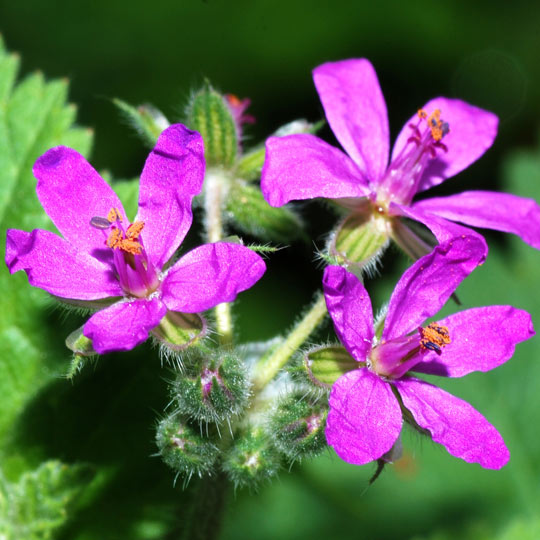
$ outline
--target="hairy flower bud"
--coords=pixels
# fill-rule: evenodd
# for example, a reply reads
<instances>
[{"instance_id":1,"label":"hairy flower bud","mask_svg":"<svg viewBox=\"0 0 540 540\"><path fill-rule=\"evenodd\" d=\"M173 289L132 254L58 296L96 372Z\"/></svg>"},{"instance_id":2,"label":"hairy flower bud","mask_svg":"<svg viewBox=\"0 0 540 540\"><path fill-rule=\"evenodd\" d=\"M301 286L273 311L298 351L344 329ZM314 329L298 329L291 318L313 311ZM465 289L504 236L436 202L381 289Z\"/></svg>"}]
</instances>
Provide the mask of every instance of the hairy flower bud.
<instances>
[{"instance_id":1,"label":"hairy flower bud","mask_svg":"<svg viewBox=\"0 0 540 540\"><path fill-rule=\"evenodd\" d=\"M256 489L265 481L270 479L276 475L280 466L279 456L266 432L260 427L251 427L248 431L235 440L234 444L227 454L223 457L223 470L236 487L247 487L251 489Z\"/></svg>"},{"instance_id":2,"label":"hairy flower bud","mask_svg":"<svg viewBox=\"0 0 540 540\"><path fill-rule=\"evenodd\" d=\"M205 353L195 352L186 363L186 372L179 375L173 386L173 395L181 411L199 421L212 422L220 422L240 413L247 405L249 394L249 385L243 364L233 352L218 351Z\"/></svg>"},{"instance_id":3,"label":"hairy flower bud","mask_svg":"<svg viewBox=\"0 0 540 540\"><path fill-rule=\"evenodd\" d=\"M273 436L273 441L276 447L291 460L299 459L316 455L326 448L326 441L324 433L328 411L328 405L326 399L322 398L304 397L306 392L296 391L280 401L270 419L269 428Z\"/></svg>"},{"instance_id":4,"label":"hairy flower bud","mask_svg":"<svg viewBox=\"0 0 540 540\"><path fill-rule=\"evenodd\" d=\"M187 125L201 134L204 141L206 163L210 166L219 165L226 167L231 167L236 159L239 147L240 136L235 118L226 98L214 89L207 83L202 89L194 93L187 109Z\"/></svg>"},{"instance_id":5,"label":"hairy flower bud","mask_svg":"<svg viewBox=\"0 0 540 540\"><path fill-rule=\"evenodd\" d=\"M218 448L207 439L202 436L198 427L193 427L179 415L172 415L163 419L157 427L156 440L160 455L165 463L174 470L189 477L194 474L200 475L211 472L219 452Z\"/></svg>"}]
</instances>

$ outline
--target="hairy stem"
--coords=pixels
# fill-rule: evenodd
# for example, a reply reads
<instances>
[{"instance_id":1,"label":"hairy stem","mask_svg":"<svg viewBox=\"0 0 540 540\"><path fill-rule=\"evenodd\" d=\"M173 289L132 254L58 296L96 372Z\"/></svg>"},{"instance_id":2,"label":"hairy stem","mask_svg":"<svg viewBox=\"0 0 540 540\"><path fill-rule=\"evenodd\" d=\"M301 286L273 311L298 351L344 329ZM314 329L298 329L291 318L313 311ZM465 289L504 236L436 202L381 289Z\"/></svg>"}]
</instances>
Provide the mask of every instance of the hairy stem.
<instances>
[{"instance_id":1,"label":"hairy stem","mask_svg":"<svg viewBox=\"0 0 540 540\"><path fill-rule=\"evenodd\" d=\"M327 312L326 303L323 294L319 292L316 296L313 304L298 323L294 326L292 330L283 342L267 356L262 358L260 362L256 367L254 379L254 392L262 390L277 374L286 364L293 355L323 320Z\"/></svg>"},{"instance_id":2,"label":"hairy stem","mask_svg":"<svg viewBox=\"0 0 540 540\"><path fill-rule=\"evenodd\" d=\"M227 189L227 184L226 173L219 169L207 169L204 184L204 202L206 233L208 242L217 242L223 239L224 235L223 226L223 210ZM232 344L233 332L233 328L230 303L223 303L218 305L214 309L216 323L220 344L224 345L228 345Z\"/></svg>"},{"instance_id":3,"label":"hairy stem","mask_svg":"<svg viewBox=\"0 0 540 540\"><path fill-rule=\"evenodd\" d=\"M205 476L198 480L193 494L190 500L189 509L187 509L183 517L183 529L180 538L183 540L214 540L218 538L220 534L226 499L226 494L228 487L227 481L224 474L220 473L214 476Z\"/></svg>"}]
</instances>

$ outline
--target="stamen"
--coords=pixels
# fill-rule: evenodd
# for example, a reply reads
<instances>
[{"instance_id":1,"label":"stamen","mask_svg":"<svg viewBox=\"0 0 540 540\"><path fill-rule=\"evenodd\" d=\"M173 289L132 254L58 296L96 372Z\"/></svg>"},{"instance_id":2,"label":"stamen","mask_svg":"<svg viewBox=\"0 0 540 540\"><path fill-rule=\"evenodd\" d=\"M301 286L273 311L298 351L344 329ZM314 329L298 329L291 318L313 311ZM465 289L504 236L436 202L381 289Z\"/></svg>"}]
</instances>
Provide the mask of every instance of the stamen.
<instances>
[{"instance_id":1,"label":"stamen","mask_svg":"<svg viewBox=\"0 0 540 540\"><path fill-rule=\"evenodd\" d=\"M427 114L425 110L423 109L419 109L417 112L418 116L420 119L424 119L427 118Z\"/></svg>"},{"instance_id":2,"label":"stamen","mask_svg":"<svg viewBox=\"0 0 540 540\"><path fill-rule=\"evenodd\" d=\"M108 229L111 225L111 224L107 218L99 217L100 216L96 216L91 218L90 223L91 226L98 229L104 230Z\"/></svg>"},{"instance_id":3,"label":"stamen","mask_svg":"<svg viewBox=\"0 0 540 540\"><path fill-rule=\"evenodd\" d=\"M117 208L112 208L109 212L107 216L107 219L111 224L117 221L122 222L122 218Z\"/></svg>"},{"instance_id":4,"label":"stamen","mask_svg":"<svg viewBox=\"0 0 540 540\"><path fill-rule=\"evenodd\" d=\"M117 247L123 251L130 253L134 255L140 255L142 252L142 245L135 240L127 238L126 239L122 239Z\"/></svg>"},{"instance_id":5,"label":"stamen","mask_svg":"<svg viewBox=\"0 0 540 540\"><path fill-rule=\"evenodd\" d=\"M126 234L127 238L133 240L137 240L139 236L145 225L145 223L141 221L136 221L136 222L130 225L129 226L126 232Z\"/></svg>"},{"instance_id":6,"label":"stamen","mask_svg":"<svg viewBox=\"0 0 540 540\"><path fill-rule=\"evenodd\" d=\"M447 327L442 326L435 322L431 322L426 328L419 328L419 330L421 337L420 343L421 349L435 351L439 356L441 353L443 348L451 342L451 341Z\"/></svg>"},{"instance_id":7,"label":"stamen","mask_svg":"<svg viewBox=\"0 0 540 540\"><path fill-rule=\"evenodd\" d=\"M117 228L113 228L107 239L106 243L109 248L113 248L116 249L121 248L121 244L123 240L123 234L121 230Z\"/></svg>"}]
</instances>

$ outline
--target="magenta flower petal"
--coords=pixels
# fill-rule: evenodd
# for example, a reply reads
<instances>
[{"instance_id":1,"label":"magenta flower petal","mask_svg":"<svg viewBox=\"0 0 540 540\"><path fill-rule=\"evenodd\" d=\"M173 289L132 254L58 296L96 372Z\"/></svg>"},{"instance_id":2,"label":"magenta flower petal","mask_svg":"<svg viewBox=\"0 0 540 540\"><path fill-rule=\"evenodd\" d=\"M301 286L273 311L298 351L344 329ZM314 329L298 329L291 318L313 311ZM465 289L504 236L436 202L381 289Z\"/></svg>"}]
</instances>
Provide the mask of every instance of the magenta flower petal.
<instances>
[{"instance_id":1,"label":"magenta flower petal","mask_svg":"<svg viewBox=\"0 0 540 540\"><path fill-rule=\"evenodd\" d=\"M111 208L116 208L125 220L125 215L121 202L110 186L106 183L82 155L70 148L59 146L49 150L34 163L33 172L38 181L36 189L38 197L44 209L64 238L80 250L90 253L95 249L103 246L104 242L103 232L89 225L92 217L99 216L106 217Z\"/></svg>"},{"instance_id":2,"label":"magenta flower petal","mask_svg":"<svg viewBox=\"0 0 540 540\"><path fill-rule=\"evenodd\" d=\"M211 244L206 244L196 248L186 254L171 268L162 285L163 299L169 310L190 313L204 311L224 302L231 302L236 298L237 294L249 288L261 278L265 271L266 267L262 258L250 249L238 244L219 242Z\"/></svg>"},{"instance_id":3,"label":"magenta flower petal","mask_svg":"<svg viewBox=\"0 0 540 540\"><path fill-rule=\"evenodd\" d=\"M313 70L313 79L325 111L326 117L336 137L346 151L370 180L376 182L384 173L388 162L389 148L389 131L386 104L374 68L367 59L351 59L342 61L326 63Z\"/></svg>"},{"instance_id":4,"label":"magenta flower petal","mask_svg":"<svg viewBox=\"0 0 540 540\"><path fill-rule=\"evenodd\" d=\"M205 166L203 140L199 133L192 131L180 124L174 124L162 132L154 148L147 158L140 180L139 209L137 219L145 223L143 236L145 248L151 261L156 268L161 268L171 257L184 238L192 223L192 215L191 204L193 197L201 191L204 178Z\"/></svg>"},{"instance_id":5,"label":"magenta flower petal","mask_svg":"<svg viewBox=\"0 0 540 540\"><path fill-rule=\"evenodd\" d=\"M453 238L460 236L467 236L474 237L483 246L484 254L483 263L487 256L488 248L484 238L473 230L462 226L431 213L423 211L416 207L413 208L402 205L393 202L390 206L391 211L394 216L402 216L419 222L429 228L436 238L439 243L447 242Z\"/></svg>"},{"instance_id":6,"label":"magenta flower petal","mask_svg":"<svg viewBox=\"0 0 540 540\"><path fill-rule=\"evenodd\" d=\"M399 404L392 392L390 385L363 367L343 375L333 384L329 400L330 409L327 417L326 438L328 443L344 461L354 464L361 465L379 458L390 449L399 436L402 425L402 416Z\"/></svg>"},{"instance_id":7,"label":"magenta flower petal","mask_svg":"<svg viewBox=\"0 0 540 540\"><path fill-rule=\"evenodd\" d=\"M460 377L475 371L486 372L502 364L511 358L514 352L516 344L530 338L535 334L530 315L526 312L509 306L491 306L471 309L452 315L437 322L448 329L451 341L444 349L440 356L433 353L426 356L426 360L416 365L412 370L424 373L452 377Z\"/></svg>"},{"instance_id":8,"label":"magenta flower petal","mask_svg":"<svg viewBox=\"0 0 540 540\"><path fill-rule=\"evenodd\" d=\"M387 340L405 335L415 330L428 318L437 313L464 278L468 276L484 259L484 245L474 236L460 236L435 247L431 253L421 258L408 269L403 275L396 286L390 300L384 328L382 335L382 340Z\"/></svg>"},{"instance_id":9,"label":"magenta flower petal","mask_svg":"<svg viewBox=\"0 0 540 540\"><path fill-rule=\"evenodd\" d=\"M479 463L482 467L490 469L500 469L509 461L510 454L500 434L482 415L466 402L426 382L416 379L408 378L393 382L398 390L405 406L413 415L418 425L430 432L433 440L445 446L449 453L470 463Z\"/></svg>"},{"instance_id":10,"label":"magenta flower petal","mask_svg":"<svg viewBox=\"0 0 540 540\"><path fill-rule=\"evenodd\" d=\"M462 193L446 197L433 198L421 201L413 205L414 210L418 209L424 212L429 212L450 220L461 222L471 226L492 229L517 234L523 241L540 250L540 206L532 199L524 198L510 194L485 191L468 191Z\"/></svg>"},{"instance_id":11,"label":"magenta flower petal","mask_svg":"<svg viewBox=\"0 0 540 540\"><path fill-rule=\"evenodd\" d=\"M364 362L371 348L374 335L372 307L369 296L367 292L358 278L341 267L337 266L328 266L325 270L323 280L323 287L328 311L333 321L336 333L341 341L353 358L360 362Z\"/></svg>"},{"instance_id":12,"label":"magenta flower petal","mask_svg":"<svg viewBox=\"0 0 540 540\"><path fill-rule=\"evenodd\" d=\"M85 324L83 330L84 335L92 340L93 347L99 354L103 354L114 351L126 351L130 350L147 339L151 330L158 325L167 312L165 305L157 298L151 299L140 299L124 302L119 302L94 314Z\"/></svg>"},{"instance_id":13,"label":"magenta flower petal","mask_svg":"<svg viewBox=\"0 0 540 540\"><path fill-rule=\"evenodd\" d=\"M448 152L438 152L437 157L429 162L418 186L418 192L434 186L455 175L466 168L483 155L491 146L497 134L498 122L497 116L490 112L479 108L457 99L439 97L427 102L423 109L429 114L438 108L441 112L441 119L449 124L450 132L444 136L443 142ZM411 132L409 125L418 120L416 114L405 124L397 138L392 153L392 160L399 154L410 138Z\"/></svg>"},{"instance_id":14,"label":"magenta flower petal","mask_svg":"<svg viewBox=\"0 0 540 540\"><path fill-rule=\"evenodd\" d=\"M281 137L270 137L266 142L266 156L261 176L261 188L266 201L273 206L280 206L292 200L309 199L320 197L334 198L367 196L370 192L361 172L350 158L341 151L310 134L298 134Z\"/></svg>"},{"instance_id":15,"label":"magenta flower petal","mask_svg":"<svg viewBox=\"0 0 540 540\"><path fill-rule=\"evenodd\" d=\"M29 282L33 286L41 288L58 297L82 300L93 300L124 295L120 285L109 267L98 260L79 250L67 241L51 232L37 229L30 232L11 229L7 231L6 254L5 261L11 273L23 270L27 273Z\"/></svg>"}]
</instances>

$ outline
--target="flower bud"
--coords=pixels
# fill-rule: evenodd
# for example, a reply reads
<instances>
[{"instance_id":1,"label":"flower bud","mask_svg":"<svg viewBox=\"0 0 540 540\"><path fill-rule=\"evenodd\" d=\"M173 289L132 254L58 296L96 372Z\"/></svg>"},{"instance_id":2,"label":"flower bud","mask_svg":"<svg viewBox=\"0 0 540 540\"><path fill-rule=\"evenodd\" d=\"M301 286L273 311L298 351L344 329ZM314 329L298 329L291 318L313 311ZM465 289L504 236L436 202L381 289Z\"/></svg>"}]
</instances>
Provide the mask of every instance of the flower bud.
<instances>
[{"instance_id":1,"label":"flower bud","mask_svg":"<svg viewBox=\"0 0 540 540\"><path fill-rule=\"evenodd\" d=\"M304 397L306 392L296 391L280 401L270 419L269 426L270 431L273 435L273 441L276 447L291 460L299 459L316 455L326 448L325 428L328 411L328 404L326 398L316 399L312 396Z\"/></svg>"},{"instance_id":2,"label":"flower bud","mask_svg":"<svg viewBox=\"0 0 540 540\"><path fill-rule=\"evenodd\" d=\"M216 91L208 83L193 95L187 109L187 124L189 128L197 131L203 136L207 166L220 165L227 168L233 165L237 156L240 138L234 115L225 96Z\"/></svg>"},{"instance_id":3,"label":"flower bud","mask_svg":"<svg viewBox=\"0 0 540 540\"><path fill-rule=\"evenodd\" d=\"M225 351L210 351L204 353L197 350L186 362L185 372L179 375L173 386L173 394L180 410L194 419L209 422L219 422L238 414L247 406L249 394L249 385L244 365L234 353Z\"/></svg>"},{"instance_id":4,"label":"flower bud","mask_svg":"<svg viewBox=\"0 0 540 540\"><path fill-rule=\"evenodd\" d=\"M174 470L188 476L195 474L200 475L211 472L220 450L207 439L202 436L198 427L193 427L179 415L171 415L160 422L157 428L156 443L163 461Z\"/></svg>"},{"instance_id":5,"label":"flower bud","mask_svg":"<svg viewBox=\"0 0 540 540\"><path fill-rule=\"evenodd\" d=\"M134 107L123 101L115 98L113 102L121 112L128 122L136 131L148 147L153 148L161 132L171 125L162 112L152 105L148 104L144 104L137 107Z\"/></svg>"},{"instance_id":6,"label":"flower bud","mask_svg":"<svg viewBox=\"0 0 540 540\"><path fill-rule=\"evenodd\" d=\"M265 481L276 475L280 465L280 459L269 437L261 427L252 427L242 435L234 440L234 444L223 458L222 468L235 487L247 487L251 489L256 489Z\"/></svg>"}]
</instances>

